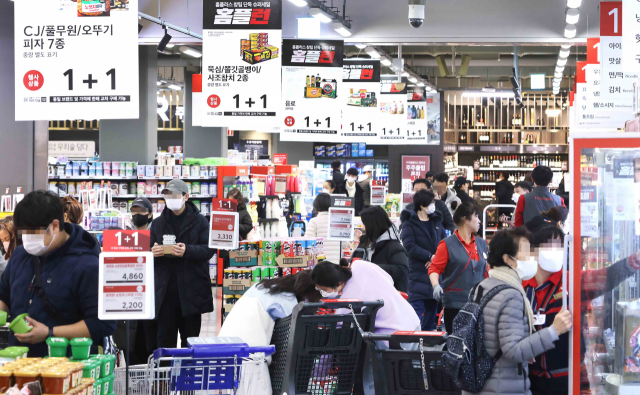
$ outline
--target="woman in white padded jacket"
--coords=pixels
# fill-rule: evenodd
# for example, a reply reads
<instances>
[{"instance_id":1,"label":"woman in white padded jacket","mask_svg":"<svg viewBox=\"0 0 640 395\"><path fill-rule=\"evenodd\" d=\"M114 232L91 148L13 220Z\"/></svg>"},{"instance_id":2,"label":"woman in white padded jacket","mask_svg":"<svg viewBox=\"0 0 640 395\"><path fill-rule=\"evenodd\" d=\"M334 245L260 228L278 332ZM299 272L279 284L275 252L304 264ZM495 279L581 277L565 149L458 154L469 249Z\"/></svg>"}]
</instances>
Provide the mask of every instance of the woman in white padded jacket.
<instances>
[{"instance_id":1,"label":"woman in white padded jacket","mask_svg":"<svg viewBox=\"0 0 640 395\"><path fill-rule=\"evenodd\" d=\"M329 219L328 212L331 202L330 194L325 193L321 193L316 196L313 204L315 212L317 212L317 216L311 219L306 230L305 236L323 238L324 253L328 261L338 264L340 260L340 241L328 241L328 227Z\"/></svg>"}]
</instances>

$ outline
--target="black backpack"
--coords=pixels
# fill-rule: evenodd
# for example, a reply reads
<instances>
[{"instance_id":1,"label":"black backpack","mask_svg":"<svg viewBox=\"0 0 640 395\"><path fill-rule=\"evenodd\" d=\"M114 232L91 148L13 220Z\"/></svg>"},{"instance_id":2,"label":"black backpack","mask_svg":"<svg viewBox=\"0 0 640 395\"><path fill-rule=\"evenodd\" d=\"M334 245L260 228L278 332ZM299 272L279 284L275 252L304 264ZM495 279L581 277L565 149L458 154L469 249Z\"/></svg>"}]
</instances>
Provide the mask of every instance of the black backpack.
<instances>
[{"instance_id":1,"label":"black backpack","mask_svg":"<svg viewBox=\"0 0 640 395\"><path fill-rule=\"evenodd\" d=\"M513 287L505 284L496 286L483 296L483 288L478 284L470 292L468 301L459 312L453 322L453 333L448 336L447 343L447 349L442 356L442 361L445 370L453 379L458 388L465 391L475 393L481 391L487 379L491 374L493 367L502 355L500 348L495 356L491 357L487 352L484 346L484 324L483 309L492 298L502 291ZM477 297L472 298L477 287Z\"/></svg>"}]
</instances>

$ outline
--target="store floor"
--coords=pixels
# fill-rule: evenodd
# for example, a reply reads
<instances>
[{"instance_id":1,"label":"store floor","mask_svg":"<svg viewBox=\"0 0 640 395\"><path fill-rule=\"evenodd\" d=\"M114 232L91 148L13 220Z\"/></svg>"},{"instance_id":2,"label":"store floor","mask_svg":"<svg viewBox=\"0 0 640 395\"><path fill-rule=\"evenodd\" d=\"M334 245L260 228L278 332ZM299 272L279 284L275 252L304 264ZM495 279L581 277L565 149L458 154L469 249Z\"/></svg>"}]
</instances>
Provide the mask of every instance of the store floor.
<instances>
[{"instance_id":1,"label":"store floor","mask_svg":"<svg viewBox=\"0 0 640 395\"><path fill-rule=\"evenodd\" d=\"M214 310L212 313L204 314L202 316L202 322L201 326L200 337L215 337L219 333L221 324L219 317L220 317L220 312L222 308L222 287L212 287L213 298L214 302ZM179 345L181 341L179 336L178 341Z\"/></svg>"}]
</instances>

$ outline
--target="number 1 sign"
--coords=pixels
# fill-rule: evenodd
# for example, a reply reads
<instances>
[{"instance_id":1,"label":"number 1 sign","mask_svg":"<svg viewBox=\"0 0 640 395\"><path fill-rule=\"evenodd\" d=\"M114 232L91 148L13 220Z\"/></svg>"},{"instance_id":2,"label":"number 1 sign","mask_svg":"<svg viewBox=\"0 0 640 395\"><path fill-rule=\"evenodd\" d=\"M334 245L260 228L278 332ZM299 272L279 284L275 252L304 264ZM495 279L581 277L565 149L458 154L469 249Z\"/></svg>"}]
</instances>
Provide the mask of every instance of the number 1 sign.
<instances>
[{"instance_id":1,"label":"number 1 sign","mask_svg":"<svg viewBox=\"0 0 640 395\"><path fill-rule=\"evenodd\" d=\"M209 248L213 248L227 250L237 249L239 244L239 232L238 228L239 222L239 217L237 211L237 204L236 200L230 199L219 199L213 199L210 223Z\"/></svg>"}]
</instances>

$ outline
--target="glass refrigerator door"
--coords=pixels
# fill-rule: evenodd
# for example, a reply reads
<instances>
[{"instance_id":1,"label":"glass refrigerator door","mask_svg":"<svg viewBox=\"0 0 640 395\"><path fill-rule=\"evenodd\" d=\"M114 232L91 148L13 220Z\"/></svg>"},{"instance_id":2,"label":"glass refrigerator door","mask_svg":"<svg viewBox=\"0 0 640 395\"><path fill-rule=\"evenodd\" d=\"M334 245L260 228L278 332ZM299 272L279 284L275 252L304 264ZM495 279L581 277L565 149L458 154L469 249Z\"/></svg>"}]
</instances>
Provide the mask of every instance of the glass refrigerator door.
<instances>
[{"instance_id":1,"label":"glass refrigerator door","mask_svg":"<svg viewBox=\"0 0 640 395\"><path fill-rule=\"evenodd\" d=\"M637 256L640 245L640 135L628 133L597 133L598 138L573 138L571 167L573 177L570 188L572 219L571 263L568 275L571 294L570 308L574 321L570 337L570 362L569 369L571 394L640 394L640 294L638 283L640 274Z\"/></svg>"}]
</instances>

